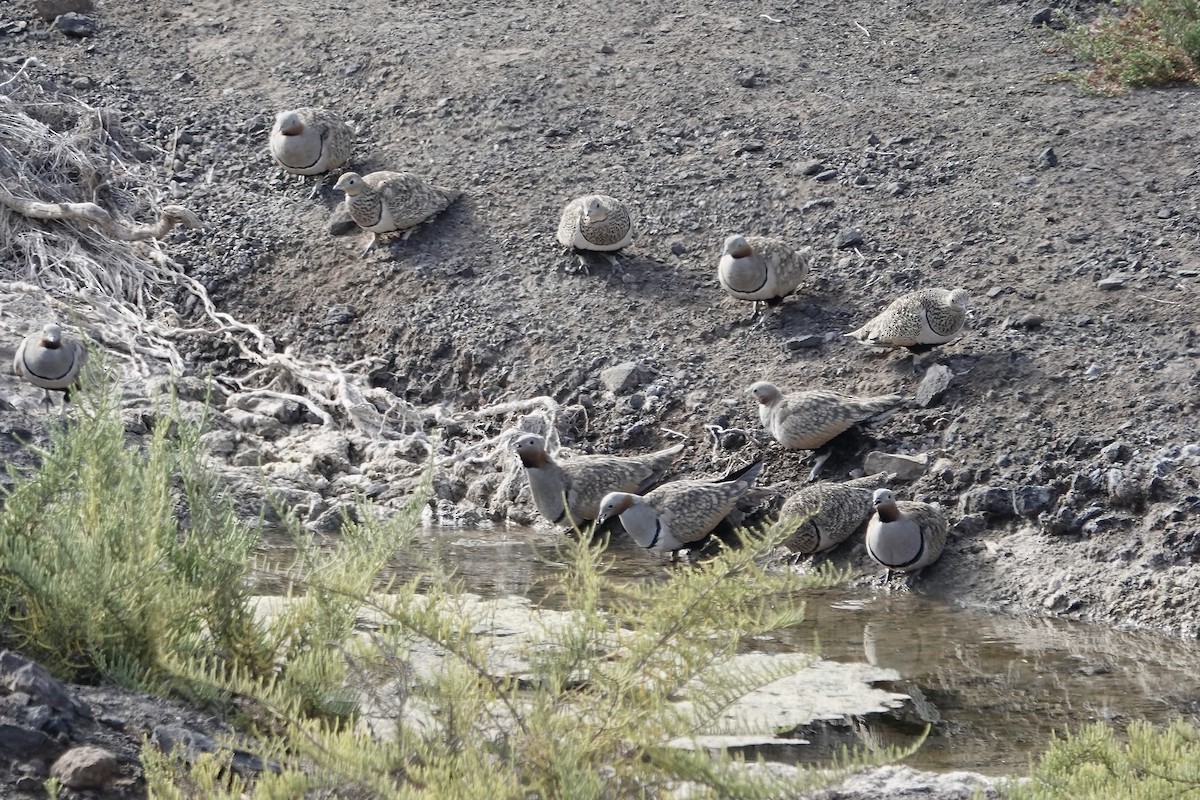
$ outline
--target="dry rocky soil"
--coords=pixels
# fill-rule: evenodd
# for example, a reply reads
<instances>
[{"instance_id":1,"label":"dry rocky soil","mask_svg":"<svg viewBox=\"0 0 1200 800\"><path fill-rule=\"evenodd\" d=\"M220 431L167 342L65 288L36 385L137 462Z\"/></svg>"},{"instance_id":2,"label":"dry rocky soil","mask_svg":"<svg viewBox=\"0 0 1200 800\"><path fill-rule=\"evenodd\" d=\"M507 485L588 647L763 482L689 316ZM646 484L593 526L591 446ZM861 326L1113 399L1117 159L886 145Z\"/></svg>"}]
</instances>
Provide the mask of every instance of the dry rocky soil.
<instances>
[{"instance_id":1,"label":"dry rocky soil","mask_svg":"<svg viewBox=\"0 0 1200 800\"><path fill-rule=\"evenodd\" d=\"M26 56L41 62L26 73L116 114L129 137L155 149L162 201L185 204L204 219L204 232L173 232L162 248L208 289L218 309L262 328L278 346L338 364L367 363L371 382L421 409L440 405L451 416L536 397L553 397L562 444L577 452L641 452L687 438L679 475L708 474L761 455L767 463L762 482L786 490L805 480L812 454L786 452L763 437L747 387L752 381L912 398L897 414L841 441L822 476L835 481L856 473L872 450L924 463L896 492L946 506L956 526L944 556L916 588L970 605L1200 636L1200 324L1200 91L1185 86L1107 97L1085 94L1068 78L1086 68L1063 49L1055 29L1032 23L1040 4L970 0L583 4L541 0L406 3L197 0L149 4L107 0L91 10L92 36L64 36L22 2L0 2L0 79L11 77ZM358 129L353 168L410 170L465 196L406 241L387 237L363 259L364 232L330 230L340 195L327 183L317 194L272 166L264 145L276 110L318 104L340 111ZM807 283L762 321L745 322L749 307L723 295L714 277L720 242L731 232L777 236L817 251ZM905 290L965 286L973 303L965 336L922 357L873 350L843 336ZM271 425L238 422L209 440L216 454L246 463L289 460L321 473L311 514L329 510L330 485L366 488L384 502L412 484L336 479L363 469L372 449L356 434L317 463L282 452L293 430L321 427L312 415L277 413ZM581 272L553 241L559 208L572 197L592 191L615 195L635 209L637 234L615 267L600 259ZM438 514L463 521L531 522L529 499L512 480L508 455L438 477ZM191 373L247 371L234 347L195 339L181 348ZM513 414L460 426L438 423L442 456L512 426ZM42 425L14 400L3 410L6 435ZM949 369L949 386L931 398L917 389L937 364ZM1057 10L1070 19L1092 19L1101 7L1069 2ZM862 545L846 544L832 557L862 563ZM20 253L6 242L1 271ZM6 383L6 398L30 391Z\"/></svg>"}]
</instances>

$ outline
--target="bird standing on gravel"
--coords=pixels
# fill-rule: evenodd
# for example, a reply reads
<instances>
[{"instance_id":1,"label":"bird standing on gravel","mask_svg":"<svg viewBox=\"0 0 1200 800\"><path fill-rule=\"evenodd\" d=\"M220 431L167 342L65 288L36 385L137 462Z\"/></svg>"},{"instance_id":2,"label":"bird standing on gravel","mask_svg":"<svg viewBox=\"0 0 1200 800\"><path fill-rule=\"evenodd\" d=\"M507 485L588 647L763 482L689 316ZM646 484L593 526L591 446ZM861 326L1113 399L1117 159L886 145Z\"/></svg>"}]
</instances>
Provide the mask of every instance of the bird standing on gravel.
<instances>
[{"instance_id":1,"label":"bird standing on gravel","mask_svg":"<svg viewBox=\"0 0 1200 800\"><path fill-rule=\"evenodd\" d=\"M861 327L846 334L868 345L909 348L918 351L928 350L931 346L946 343L959 337L964 326L968 309L969 295L965 289L948 290L939 288L931 288L907 293L897 298L885 309Z\"/></svg>"},{"instance_id":2,"label":"bird standing on gravel","mask_svg":"<svg viewBox=\"0 0 1200 800\"><path fill-rule=\"evenodd\" d=\"M525 469L534 503L541 515L554 524L578 527L597 518L601 501L610 492L645 492L660 481L683 450L682 444L640 456L580 455L558 462L546 452L544 438L536 434L526 434L516 440L512 446Z\"/></svg>"},{"instance_id":3,"label":"bird standing on gravel","mask_svg":"<svg viewBox=\"0 0 1200 800\"><path fill-rule=\"evenodd\" d=\"M866 549L871 558L888 571L886 577L893 571L915 573L936 561L943 551L948 534L948 522L940 507L932 504L909 501L896 501L892 492L884 487L874 491L873 502L875 513L868 524L866 535Z\"/></svg>"},{"instance_id":4,"label":"bird standing on gravel","mask_svg":"<svg viewBox=\"0 0 1200 800\"><path fill-rule=\"evenodd\" d=\"M895 394L863 398L849 396L826 390L808 390L785 395L772 383L760 380L747 389L758 401L760 420L770 435L786 449L817 450L858 423L899 405L903 398ZM814 481L830 453L819 455L809 479Z\"/></svg>"},{"instance_id":5,"label":"bird standing on gravel","mask_svg":"<svg viewBox=\"0 0 1200 800\"><path fill-rule=\"evenodd\" d=\"M718 480L685 480L666 483L642 496L621 492L609 493L601 502L597 525L602 524L614 517L619 517L622 525L638 545L651 551L671 553L672 561L677 559L679 551L699 544L720 525L735 508L739 499L748 492L762 470L764 464L759 460Z\"/></svg>"},{"instance_id":6,"label":"bird standing on gravel","mask_svg":"<svg viewBox=\"0 0 1200 800\"><path fill-rule=\"evenodd\" d=\"M63 391L64 402L69 401L71 389L77 385L80 372L87 359L87 351L82 342L65 336L57 323L47 323L41 331L25 337L17 349L13 360L13 372L33 385L45 390L44 404L50 406L50 391Z\"/></svg>"},{"instance_id":7,"label":"bird standing on gravel","mask_svg":"<svg viewBox=\"0 0 1200 800\"><path fill-rule=\"evenodd\" d=\"M834 547L847 539L864 525L874 510L873 490L885 486L892 477L891 473L879 473L840 483L824 482L805 487L785 501L776 525L791 529L783 545L797 555L811 555Z\"/></svg>"},{"instance_id":8,"label":"bird standing on gravel","mask_svg":"<svg viewBox=\"0 0 1200 800\"><path fill-rule=\"evenodd\" d=\"M418 225L442 212L461 195L461 191L432 185L410 172L377 171L363 176L349 171L340 177L335 187L346 193L346 207L351 217L358 226L372 233L372 239L361 253L365 256L381 233L404 231L402 239L407 240Z\"/></svg>"},{"instance_id":9,"label":"bird standing on gravel","mask_svg":"<svg viewBox=\"0 0 1200 800\"><path fill-rule=\"evenodd\" d=\"M624 204L610 196L596 194L579 197L572 200L562 209L556 238L569 251L589 251L609 253L619 250L630 244L633 236L632 214ZM586 272L588 267L583 255L577 252L582 270ZM617 262L615 257L609 256L610 262L615 266Z\"/></svg>"},{"instance_id":10,"label":"bird standing on gravel","mask_svg":"<svg viewBox=\"0 0 1200 800\"><path fill-rule=\"evenodd\" d=\"M269 149L274 159L286 172L301 176L321 175L341 167L350 158L354 134L352 129L339 117L326 109L315 107L304 107L278 113L270 134ZM309 197L316 195L321 184L319 179Z\"/></svg>"},{"instance_id":11,"label":"bird standing on gravel","mask_svg":"<svg viewBox=\"0 0 1200 800\"><path fill-rule=\"evenodd\" d=\"M753 302L753 311L748 319L753 319L758 315L760 301L769 306L779 305L787 295L794 291L807 276L813 251L810 246L798 251L777 238L732 235L725 239L717 272L720 285L733 298Z\"/></svg>"}]
</instances>

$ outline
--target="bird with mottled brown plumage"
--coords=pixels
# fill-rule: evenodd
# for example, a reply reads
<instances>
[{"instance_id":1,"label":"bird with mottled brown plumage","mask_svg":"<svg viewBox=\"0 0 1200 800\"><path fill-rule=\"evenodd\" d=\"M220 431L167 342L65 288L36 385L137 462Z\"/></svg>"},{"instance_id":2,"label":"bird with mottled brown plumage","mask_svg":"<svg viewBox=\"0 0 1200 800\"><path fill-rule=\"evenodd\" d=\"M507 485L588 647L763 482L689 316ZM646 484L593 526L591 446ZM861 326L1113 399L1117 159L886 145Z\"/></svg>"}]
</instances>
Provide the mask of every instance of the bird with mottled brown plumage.
<instances>
[{"instance_id":1,"label":"bird with mottled brown plumage","mask_svg":"<svg viewBox=\"0 0 1200 800\"><path fill-rule=\"evenodd\" d=\"M940 557L948 536L949 524L941 508L937 505L912 501L897 501L891 491L881 487L874 492L873 501L875 512L868 524L866 535L866 550L870 557L889 572L915 573L933 563Z\"/></svg>"},{"instance_id":2,"label":"bird with mottled brown plumage","mask_svg":"<svg viewBox=\"0 0 1200 800\"><path fill-rule=\"evenodd\" d=\"M868 345L922 349L952 341L960 336L967 316L969 296L965 289L948 290L939 288L929 288L908 293L896 298L881 312L859 328L846 334Z\"/></svg>"},{"instance_id":3,"label":"bird with mottled brown plumage","mask_svg":"<svg viewBox=\"0 0 1200 800\"><path fill-rule=\"evenodd\" d=\"M70 391L77 386L80 373L87 360L87 350L82 342L65 335L57 323L48 323L38 332L25 337L16 350L13 362L13 372L34 386L45 390L44 404L50 405L50 391L62 391L65 402L70 400Z\"/></svg>"},{"instance_id":4,"label":"bird with mottled brown plumage","mask_svg":"<svg viewBox=\"0 0 1200 800\"><path fill-rule=\"evenodd\" d=\"M579 254L580 265L586 272L587 264L581 252L592 252L611 253L623 248L631 243L634 231L631 212L624 203L608 195L593 194L578 197L568 202L561 212L557 235L558 242L568 250ZM609 256L611 263L616 263L615 257Z\"/></svg>"},{"instance_id":5,"label":"bird with mottled brown plumage","mask_svg":"<svg viewBox=\"0 0 1200 800\"><path fill-rule=\"evenodd\" d=\"M644 497L629 493L613 492L602 499L597 524L602 524L615 517L638 545L651 551L669 553L674 561L679 551L701 544L732 512L762 471L763 462L756 461L717 480L683 480L666 483L647 493Z\"/></svg>"},{"instance_id":6,"label":"bird with mottled brown plumage","mask_svg":"<svg viewBox=\"0 0 1200 800\"><path fill-rule=\"evenodd\" d=\"M754 303L750 319L758 315L760 302L770 306L778 305L803 282L808 273L813 252L811 247L796 249L779 239L770 237L732 235L725 239L717 270L719 283L726 293L737 299Z\"/></svg>"},{"instance_id":7,"label":"bird with mottled brown plumage","mask_svg":"<svg viewBox=\"0 0 1200 800\"><path fill-rule=\"evenodd\" d=\"M337 169L347 162L352 152L354 132L338 115L321 107L303 107L281 112L277 115L269 137L269 150L275 161L287 172L301 177L323 174ZM319 180L311 193L315 195L321 185Z\"/></svg>"},{"instance_id":8,"label":"bird with mottled brown plumage","mask_svg":"<svg viewBox=\"0 0 1200 800\"><path fill-rule=\"evenodd\" d=\"M842 482L823 482L807 486L788 497L781 508L775 530L788 530L787 537L782 544L797 555L810 555L833 548L849 538L865 524L874 511L873 490L885 486L893 476L887 472Z\"/></svg>"},{"instance_id":9,"label":"bird with mottled brown plumage","mask_svg":"<svg viewBox=\"0 0 1200 800\"><path fill-rule=\"evenodd\" d=\"M660 482L683 450L683 445L679 444L646 455L620 456L599 454L575 456L558 461L546 452L545 438L536 434L525 434L514 441L513 447L525 470L534 502L540 514L553 524L578 527L597 518L601 501L610 492L644 493Z\"/></svg>"},{"instance_id":10,"label":"bird with mottled brown plumage","mask_svg":"<svg viewBox=\"0 0 1200 800\"><path fill-rule=\"evenodd\" d=\"M854 397L823 389L801 391L784 395L772 382L760 381L750 386L748 391L759 403L759 415L764 428L779 444L788 449L817 450L857 424L898 405L904 398L896 394L868 397ZM829 453L819 456L809 479L814 481Z\"/></svg>"},{"instance_id":11,"label":"bird with mottled brown plumage","mask_svg":"<svg viewBox=\"0 0 1200 800\"><path fill-rule=\"evenodd\" d=\"M435 186L408 172L378 171L364 175L349 171L340 177L335 187L346 194L346 207L351 217L358 226L372 233L372 239L361 253L365 256L375 243L379 234L403 230L403 239L407 240L417 226L442 212L462 194L459 190Z\"/></svg>"}]
</instances>

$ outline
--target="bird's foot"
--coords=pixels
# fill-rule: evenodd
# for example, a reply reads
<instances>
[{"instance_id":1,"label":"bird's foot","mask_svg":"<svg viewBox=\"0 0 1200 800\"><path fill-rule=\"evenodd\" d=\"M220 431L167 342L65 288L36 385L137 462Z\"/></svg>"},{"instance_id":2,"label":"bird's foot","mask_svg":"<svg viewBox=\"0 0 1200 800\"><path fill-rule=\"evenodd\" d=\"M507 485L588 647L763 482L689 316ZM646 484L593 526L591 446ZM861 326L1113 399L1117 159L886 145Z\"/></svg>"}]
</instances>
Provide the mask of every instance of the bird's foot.
<instances>
[{"instance_id":1,"label":"bird's foot","mask_svg":"<svg viewBox=\"0 0 1200 800\"><path fill-rule=\"evenodd\" d=\"M371 233L371 238L360 254L360 258L365 258L377 242L378 235L374 233Z\"/></svg>"}]
</instances>

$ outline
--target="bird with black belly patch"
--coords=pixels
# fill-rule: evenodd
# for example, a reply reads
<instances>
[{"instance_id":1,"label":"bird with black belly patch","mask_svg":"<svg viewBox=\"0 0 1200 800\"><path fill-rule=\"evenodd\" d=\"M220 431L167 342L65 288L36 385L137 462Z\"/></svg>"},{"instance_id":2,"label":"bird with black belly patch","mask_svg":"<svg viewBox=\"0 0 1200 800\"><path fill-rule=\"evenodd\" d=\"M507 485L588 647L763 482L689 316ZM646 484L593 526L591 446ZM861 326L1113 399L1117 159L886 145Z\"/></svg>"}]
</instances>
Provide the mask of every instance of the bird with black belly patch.
<instances>
[{"instance_id":1,"label":"bird with black belly patch","mask_svg":"<svg viewBox=\"0 0 1200 800\"><path fill-rule=\"evenodd\" d=\"M747 319L753 320L759 313L759 303L774 307L782 303L785 297L797 289L807 276L813 252L811 246L797 250L781 240L769 237L731 235L725 240L717 272L720 285L730 297L753 303L752 313Z\"/></svg>"},{"instance_id":2,"label":"bird with black belly patch","mask_svg":"<svg viewBox=\"0 0 1200 800\"><path fill-rule=\"evenodd\" d=\"M43 404L50 407L50 391L61 391L65 402L69 401L71 390L77 387L80 373L87 359L87 350L83 343L65 335L57 323L48 323L38 332L25 337L17 349L13 360L13 372L31 384L46 391Z\"/></svg>"},{"instance_id":3,"label":"bird with black belly patch","mask_svg":"<svg viewBox=\"0 0 1200 800\"><path fill-rule=\"evenodd\" d=\"M867 552L872 559L886 570L885 579L893 572L911 573L915 577L921 570L937 561L943 551L948 535L949 525L940 506L921 502L896 500L891 490L882 487L874 492L873 501L875 512L868 524L865 541Z\"/></svg>"}]
</instances>

